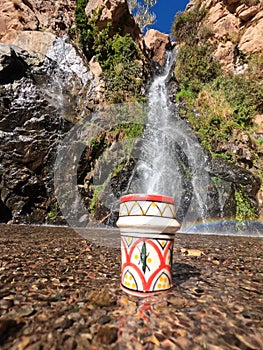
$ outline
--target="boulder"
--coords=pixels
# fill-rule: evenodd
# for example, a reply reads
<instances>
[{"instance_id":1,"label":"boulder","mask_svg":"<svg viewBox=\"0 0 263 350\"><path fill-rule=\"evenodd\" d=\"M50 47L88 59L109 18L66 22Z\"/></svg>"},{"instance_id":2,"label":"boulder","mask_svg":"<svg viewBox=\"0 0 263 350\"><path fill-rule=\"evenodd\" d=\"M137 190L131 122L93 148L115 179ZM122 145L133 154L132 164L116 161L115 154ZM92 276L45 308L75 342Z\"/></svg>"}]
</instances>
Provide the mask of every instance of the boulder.
<instances>
[{"instance_id":1,"label":"boulder","mask_svg":"<svg viewBox=\"0 0 263 350\"><path fill-rule=\"evenodd\" d=\"M102 11L99 17L95 23L99 30L103 29L107 27L108 23L112 23L112 32L115 33L121 30L122 35L126 34L130 34L133 39L137 43L141 41L141 32L139 27L130 13L126 0L96 0L94 1L89 1L86 7L85 11L88 19L92 18L95 12L102 8Z\"/></svg>"},{"instance_id":2,"label":"boulder","mask_svg":"<svg viewBox=\"0 0 263 350\"><path fill-rule=\"evenodd\" d=\"M53 34L49 32L29 31L25 31L20 33L19 33L14 41L14 45L16 45L28 51L33 51L43 54L41 55L46 55L56 38L57 37Z\"/></svg>"},{"instance_id":3,"label":"boulder","mask_svg":"<svg viewBox=\"0 0 263 350\"><path fill-rule=\"evenodd\" d=\"M229 12L225 6L220 2L219 1L216 5L210 8L207 19L207 24L212 27L215 34L216 38L229 38L232 34L232 36L238 33L239 29L239 20L236 16Z\"/></svg>"},{"instance_id":4,"label":"boulder","mask_svg":"<svg viewBox=\"0 0 263 350\"><path fill-rule=\"evenodd\" d=\"M105 90L105 86L103 81L100 76L102 72L102 69L99 63L100 62L97 62L95 57L94 57L90 60L89 64L90 72L92 73L93 77L93 83L94 99L94 103L99 103L99 102L102 98L103 93Z\"/></svg>"},{"instance_id":5,"label":"boulder","mask_svg":"<svg viewBox=\"0 0 263 350\"><path fill-rule=\"evenodd\" d=\"M89 1L87 4L85 11L88 19L91 19L94 13L98 11L102 7L102 11L99 20L99 29L102 28L106 27L107 23L111 22L113 25L117 22L119 22L121 18L125 15L129 14L129 10L128 8L127 1L125 0L97 0L93 1Z\"/></svg>"},{"instance_id":6,"label":"boulder","mask_svg":"<svg viewBox=\"0 0 263 350\"><path fill-rule=\"evenodd\" d=\"M241 37L238 46L239 50L245 53L250 53L259 52L263 50L263 42L262 38L263 34L263 11L261 10L253 19L253 23L250 25L248 27L244 32L244 33Z\"/></svg>"},{"instance_id":7,"label":"boulder","mask_svg":"<svg viewBox=\"0 0 263 350\"><path fill-rule=\"evenodd\" d=\"M245 168L252 169L253 165L256 161L255 154L257 147L255 143L249 134L245 131L234 129L230 138L227 143L222 141L218 141L217 147L217 151L221 153L228 152L232 154L237 164Z\"/></svg>"},{"instance_id":8,"label":"boulder","mask_svg":"<svg viewBox=\"0 0 263 350\"><path fill-rule=\"evenodd\" d=\"M261 182L259 178L253 174L248 170L231 163L221 158L214 158L212 162L211 170L211 174L224 181L231 184L234 189L238 189L242 191L245 196L250 202L253 207L257 206L256 200L256 196L260 188Z\"/></svg>"},{"instance_id":9,"label":"boulder","mask_svg":"<svg viewBox=\"0 0 263 350\"><path fill-rule=\"evenodd\" d=\"M263 136L263 115L256 115L253 121L256 127L256 133L258 134L262 134Z\"/></svg>"},{"instance_id":10,"label":"boulder","mask_svg":"<svg viewBox=\"0 0 263 350\"><path fill-rule=\"evenodd\" d=\"M38 20L33 10L32 9L32 5L29 6L20 0L14 1L10 0L6 0L1 2L0 15L0 38L1 42L8 43L13 43L19 33L24 30L37 30L38 26Z\"/></svg>"},{"instance_id":11,"label":"boulder","mask_svg":"<svg viewBox=\"0 0 263 350\"><path fill-rule=\"evenodd\" d=\"M224 70L228 72L231 72L233 69L233 64L235 56L235 46L229 39L228 41L219 43L214 54L218 61L220 62L224 62Z\"/></svg>"},{"instance_id":12,"label":"boulder","mask_svg":"<svg viewBox=\"0 0 263 350\"><path fill-rule=\"evenodd\" d=\"M252 6L248 8L245 7L243 10L239 11L239 18L240 18L242 22L248 22L246 21L251 20L251 18L257 14L260 8L259 4L258 6Z\"/></svg>"},{"instance_id":13,"label":"boulder","mask_svg":"<svg viewBox=\"0 0 263 350\"><path fill-rule=\"evenodd\" d=\"M54 1L36 0L29 0L25 1L19 0L7 0L1 1L0 14L0 42L12 44L20 33L24 31L49 31L59 36L67 33L70 28L74 26L74 12L76 4L76 0L58 0Z\"/></svg>"},{"instance_id":14,"label":"boulder","mask_svg":"<svg viewBox=\"0 0 263 350\"><path fill-rule=\"evenodd\" d=\"M167 49L172 48L171 44L170 39L168 34L165 34L158 31L158 30L151 29L146 32L144 39L145 44L148 55L149 58L158 63L161 65L163 65L165 61L165 57Z\"/></svg>"},{"instance_id":15,"label":"boulder","mask_svg":"<svg viewBox=\"0 0 263 350\"><path fill-rule=\"evenodd\" d=\"M4 44L0 44L0 84L5 84L10 83L23 77L27 69L27 65L25 61L21 58L18 57L17 54L13 48Z\"/></svg>"},{"instance_id":16,"label":"boulder","mask_svg":"<svg viewBox=\"0 0 263 350\"><path fill-rule=\"evenodd\" d=\"M27 70L34 66L42 65L45 59L45 56L39 53L33 52L28 52L17 46L0 43L0 84L7 84L20 79L24 76Z\"/></svg>"}]
</instances>

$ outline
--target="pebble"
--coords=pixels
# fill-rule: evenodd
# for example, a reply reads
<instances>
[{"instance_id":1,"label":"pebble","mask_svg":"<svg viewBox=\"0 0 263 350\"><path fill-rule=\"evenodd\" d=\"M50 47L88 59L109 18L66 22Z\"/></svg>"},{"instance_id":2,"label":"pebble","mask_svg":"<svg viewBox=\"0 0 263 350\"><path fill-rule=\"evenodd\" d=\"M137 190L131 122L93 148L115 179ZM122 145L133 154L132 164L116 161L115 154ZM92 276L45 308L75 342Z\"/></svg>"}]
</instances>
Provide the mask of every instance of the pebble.
<instances>
[{"instance_id":1,"label":"pebble","mask_svg":"<svg viewBox=\"0 0 263 350\"><path fill-rule=\"evenodd\" d=\"M42 227L3 225L0 232L1 267L1 282L4 287L0 291L0 350L54 350L58 349L77 350L152 350L167 349L216 350L263 349L262 331L263 327L262 288L263 277L261 260L263 240L259 238L243 237L226 237L191 235L176 235L173 266L174 278L174 287L167 292L146 298L139 298L131 296L120 290L119 284L120 262L120 250L88 243L71 229ZM185 247L190 254L182 253L178 247Z\"/></svg>"}]
</instances>

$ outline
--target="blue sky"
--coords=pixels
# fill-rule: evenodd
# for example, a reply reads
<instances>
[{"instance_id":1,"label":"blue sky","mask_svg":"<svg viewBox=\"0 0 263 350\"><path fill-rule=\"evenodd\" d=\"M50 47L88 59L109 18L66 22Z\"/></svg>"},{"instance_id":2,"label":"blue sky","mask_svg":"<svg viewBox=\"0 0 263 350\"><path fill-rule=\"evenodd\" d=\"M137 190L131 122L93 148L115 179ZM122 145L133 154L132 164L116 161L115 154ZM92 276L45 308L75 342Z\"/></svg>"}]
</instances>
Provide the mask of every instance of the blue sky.
<instances>
[{"instance_id":1,"label":"blue sky","mask_svg":"<svg viewBox=\"0 0 263 350\"><path fill-rule=\"evenodd\" d=\"M174 18L175 14L179 11L183 11L190 0L157 0L157 4L152 8L152 10L156 15L156 21L154 25L150 27L158 30L167 34L170 34L172 25Z\"/></svg>"}]
</instances>

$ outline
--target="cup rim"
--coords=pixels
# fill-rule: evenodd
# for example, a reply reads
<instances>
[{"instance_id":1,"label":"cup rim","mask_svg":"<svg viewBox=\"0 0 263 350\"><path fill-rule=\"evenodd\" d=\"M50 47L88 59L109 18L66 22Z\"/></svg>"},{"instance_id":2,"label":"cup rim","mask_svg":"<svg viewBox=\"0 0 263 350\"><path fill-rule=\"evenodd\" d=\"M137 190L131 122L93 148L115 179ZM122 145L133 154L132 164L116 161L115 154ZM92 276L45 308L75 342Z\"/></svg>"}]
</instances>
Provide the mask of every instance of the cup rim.
<instances>
[{"instance_id":1,"label":"cup rim","mask_svg":"<svg viewBox=\"0 0 263 350\"><path fill-rule=\"evenodd\" d=\"M146 194L140 193L142 194L137 193L139 194L131 194L125 195L120 198L120 202L123 203L129 201L144 201L161 202L166 203L175 204L174 198L173 197L159 194Z\"/></svg>"}]
</instances>

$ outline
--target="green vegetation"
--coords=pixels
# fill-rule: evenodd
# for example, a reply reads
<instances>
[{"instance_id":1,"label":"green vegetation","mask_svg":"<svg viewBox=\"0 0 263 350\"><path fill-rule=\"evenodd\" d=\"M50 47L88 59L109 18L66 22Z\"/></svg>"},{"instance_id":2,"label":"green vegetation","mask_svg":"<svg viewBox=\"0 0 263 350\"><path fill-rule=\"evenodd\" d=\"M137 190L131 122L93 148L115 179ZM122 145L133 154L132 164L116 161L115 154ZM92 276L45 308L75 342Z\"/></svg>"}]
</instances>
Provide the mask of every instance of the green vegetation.
<instances>
[{"instance_id":1,"label":"green vegetation","mask_svg":"<svg viewBox=\"0 0 263 350\"><path fill-rule=\"evenodd\" d=\"M106 143L105 136L101 135L100 135L96 137L92 137L89 142L89 146L92 148L93 152L96 151L94 152L98 151L103 152L107 146Z\"/></svg>"},{"instance_id":2,"label":"green vegetation","mask_svg":"<svg viewBox=\"0 0 263 350\"><path fill-rule=\"evenodd\" d=\"M100 64L103 71L102 77L105 82L105 93L110 102L114 103L118 103L135 99L139 100L142 83L142 67L139 63L140 55L137 46L129 34L121 35L121 30L114 32L110 23L103 29L99 30L96 24L101 14L103 7L93 14L92 18L88 21L85 12L85 8L88 0L77 0L75 15L75 20L77 33L79 40L79 44L89 61L94 55Z\"/></svg>"},{"instance_id":3,"label":"green vegetation","mask_svg":"<svg viewBox=\"0 0 263 350\"><path fill-rule=\"evenodd\" d=\"M198 9L196 6L193 10L184 12L178 12L174 20L172 28L172 32L174 39L178 42L184 42L190 45L198 42L203 29L200 31L200 23L205 16L208 10L202 9Z\"/></svg>"},{"instance_id":4,"label":"green vegetation","mask_svg":"<svg viewBox=\"0 0 263 350\"><path fill-rule=\"evenodd\" d=\"M131 37L127 33L124 37L116 33L111 39L105 30L105 36L98 36L96 42L95 51L97 55L97 58L103 70L102 77L105 81L106 95L112 103L118 103L135 99L136 100L140 100L140 93L142 85L142 68L138 61L140 57L138 49Z\"/></svg>"},{"instance_id":5,"label":"green vegetation","mask_svg":"<svg viewBox=\"0 0 263 350\"><path fill-rule=\"evenodd\" d=\"M247 127L252 125L252 120L256 113L263 113L263 85L258 81L251 79L249 75L236 75L231 74L227 75L222 75L213 81L210 88L214 91L223 91L225 99L231 106L233 113L232 118L242 127Z\"/></svg>"},{"instance_id":6,"label":"green vegetation","mask_svg":"<svg viewBox=\"0 0 263 350\"><path fill-rule=\"evenodd\" d=\"M88 209L93 216L95 214L95 210L98 204L100 194L102 193L104 186L102 185L96 185L98 186L94 186L93 195L91 202Z\"/></svg>"},{"instance_id":7,"label":"green vegetation","mask_svg":"<svg viewBox=\"0 0 263 350\"><path fill-rule=\"evenodd\" d=\"M53 205L51 205L47 214L48 217L50 221L55 221L59 215L60 213L60 211L59 206L57 202L53 203L51 204Z\"/></svg>"},{"instance_id":8,"label":"green vegetation","mask_svg":"<svg viewBox=\"0 0 263 350\"><path fill-rule=\"evenodd\" d=\"M175 38L181 45L179 52L175 71L175 75L180 85L180 90L177 95L177 101L184 99L188 108L184 113L191 123L193 128L199 136L203 146L211 151L214 155L226 158L230 160L234 160L234 155L230 153L223 153L217 148L221 141L227 142L235 129L248 131L253 130L253 119L255 115L263 113L263 86L260 73L263 65L263 54L255 54L246 59L248 66L247 74L238 75L230 74L224 74L221 69L219 64L213 56L214 47L208 39L212 34L211 30L206 26L202 25L202 21L206 15L206 10L195 8L193 10L178 14L175 18L173 26L173 34Z\"/></svg>"},{"instance_id":9,"label":"green vegetation","mask_svg":"<svg viewBox=\"0 0 263 350\"><path fill-rule=\"evenodd\" d=\"M96 17L101 14L99 13L95 13L93 19L89 22L87 19L85 12L85 8L87 4L88 0L77 0L76 2L75 15L75 19L76 29L78 34L79 44L87 58L90 59L94 54L93 48L94 42L95 31L94 24Z\"/></svg>"},{"instance_id":10,"label":"green vegetation","mask_svg":"<svg viewBox=\"0 0 263 350\"><path fill-rule=\"evenodd\" d=\"M255 219L257 217L257 213L256 209L251 203L248 198L247 199L244 193L241 189L235 191L236 209L236 218L238 221L251 220Z\"/></svg>"},{"instance_id":11,"label":"green vegetation","mask_svg":"<svg viewBox=\"0 0 263 350\"><path fill-rule=\"evenodd\" d=\"M132 13L142 32L149 26L150 26L154 23L156 18L155 14L151 12L151 8L156 5L157 1L158 0L139 0L141 1L135 0L127 0L130 12Z\"/></svg>"},{"instance_id":12,"label":"green vegetation","mask_svg":"<svg viewBox=\"0 0 263 350\"><path fill-rule=\"evenodd\" d=\"M118 127L125 136L126 139L136 139L136 138L141 136L144 128L143 124L139 123L123 123L125 124L118 125Z\"/></svg>"},{"instance_id":13,"label":"green vegetation","mask_svg":"<svg viewBox=\"0 0 263 350\"><path fill-rule=\"evenodd\" d=\"M263 65L263 52L258 52L260 53L255 53L251 55L248 59L247 64L248 62L248 75L249 75L251 80L255 80L257 81L261 79L262 79Z\"/></svg>"},{"instance_id":14,"label":"green vegetation","mask_svg":"<svg viewBox=\"0 0 263 350\"><path fill-rule=\"evenodd\" d=\"M196 44L192 45L186 45L182 46L179 52L178 57L175 74L182 88L180 89L189 90L189 93L194 93L193 96L199 92L205 84L209 82L219 76L221 71L219 63L215 61L212 55L213 49L212 44L205 44L201 45Z\"/></svg>"},{"instance_id":15,"label":"green vegetation","mask_svg":"<svg viewBox=\"0 0 263 350\"><path fill-rule=\"evenodd\" d=\"M239 53L240 61L247 64L248 68L244 74L227 74L223 72L218 62L212 54L215 50L212 29L203 25L206 15L206 11L195 6L192 10L178 14L175 18L173 26L173 36L180 46L175 72L175 77L179 83L180 89L176 97L178 102L184 100L186 107L180 109L181 115L188 119L204 147L209 150L213 156L222 157L230 161L238 160L238 156L223 146L236 134L244 130L253 139L251 135L254 130L253 121L254 115L263 113L263 85L262 81L263 59L263 53L250 54L250 56ZM251 219L256 218L256 210L246 196L242 188L235 192L237 211L236 215L238 220ZM255 164L258 158L258 153L260 149L260 140L254 140L254 145L258 143L258 151L254 147L251 151ZM256 5L258 1L248 1L243 2L249 6Z\"/></svg>"},{"instance_id":16,"label":"green vegetation","mask_svg":"<svg viewBox=\"0 0 263 350\"><path fill-rule=\"evenodd\" d=\"M53 211L49 211L48 214L49 219L51 220L55 220L57 214Z\"/></svg>"}]
</instances>

